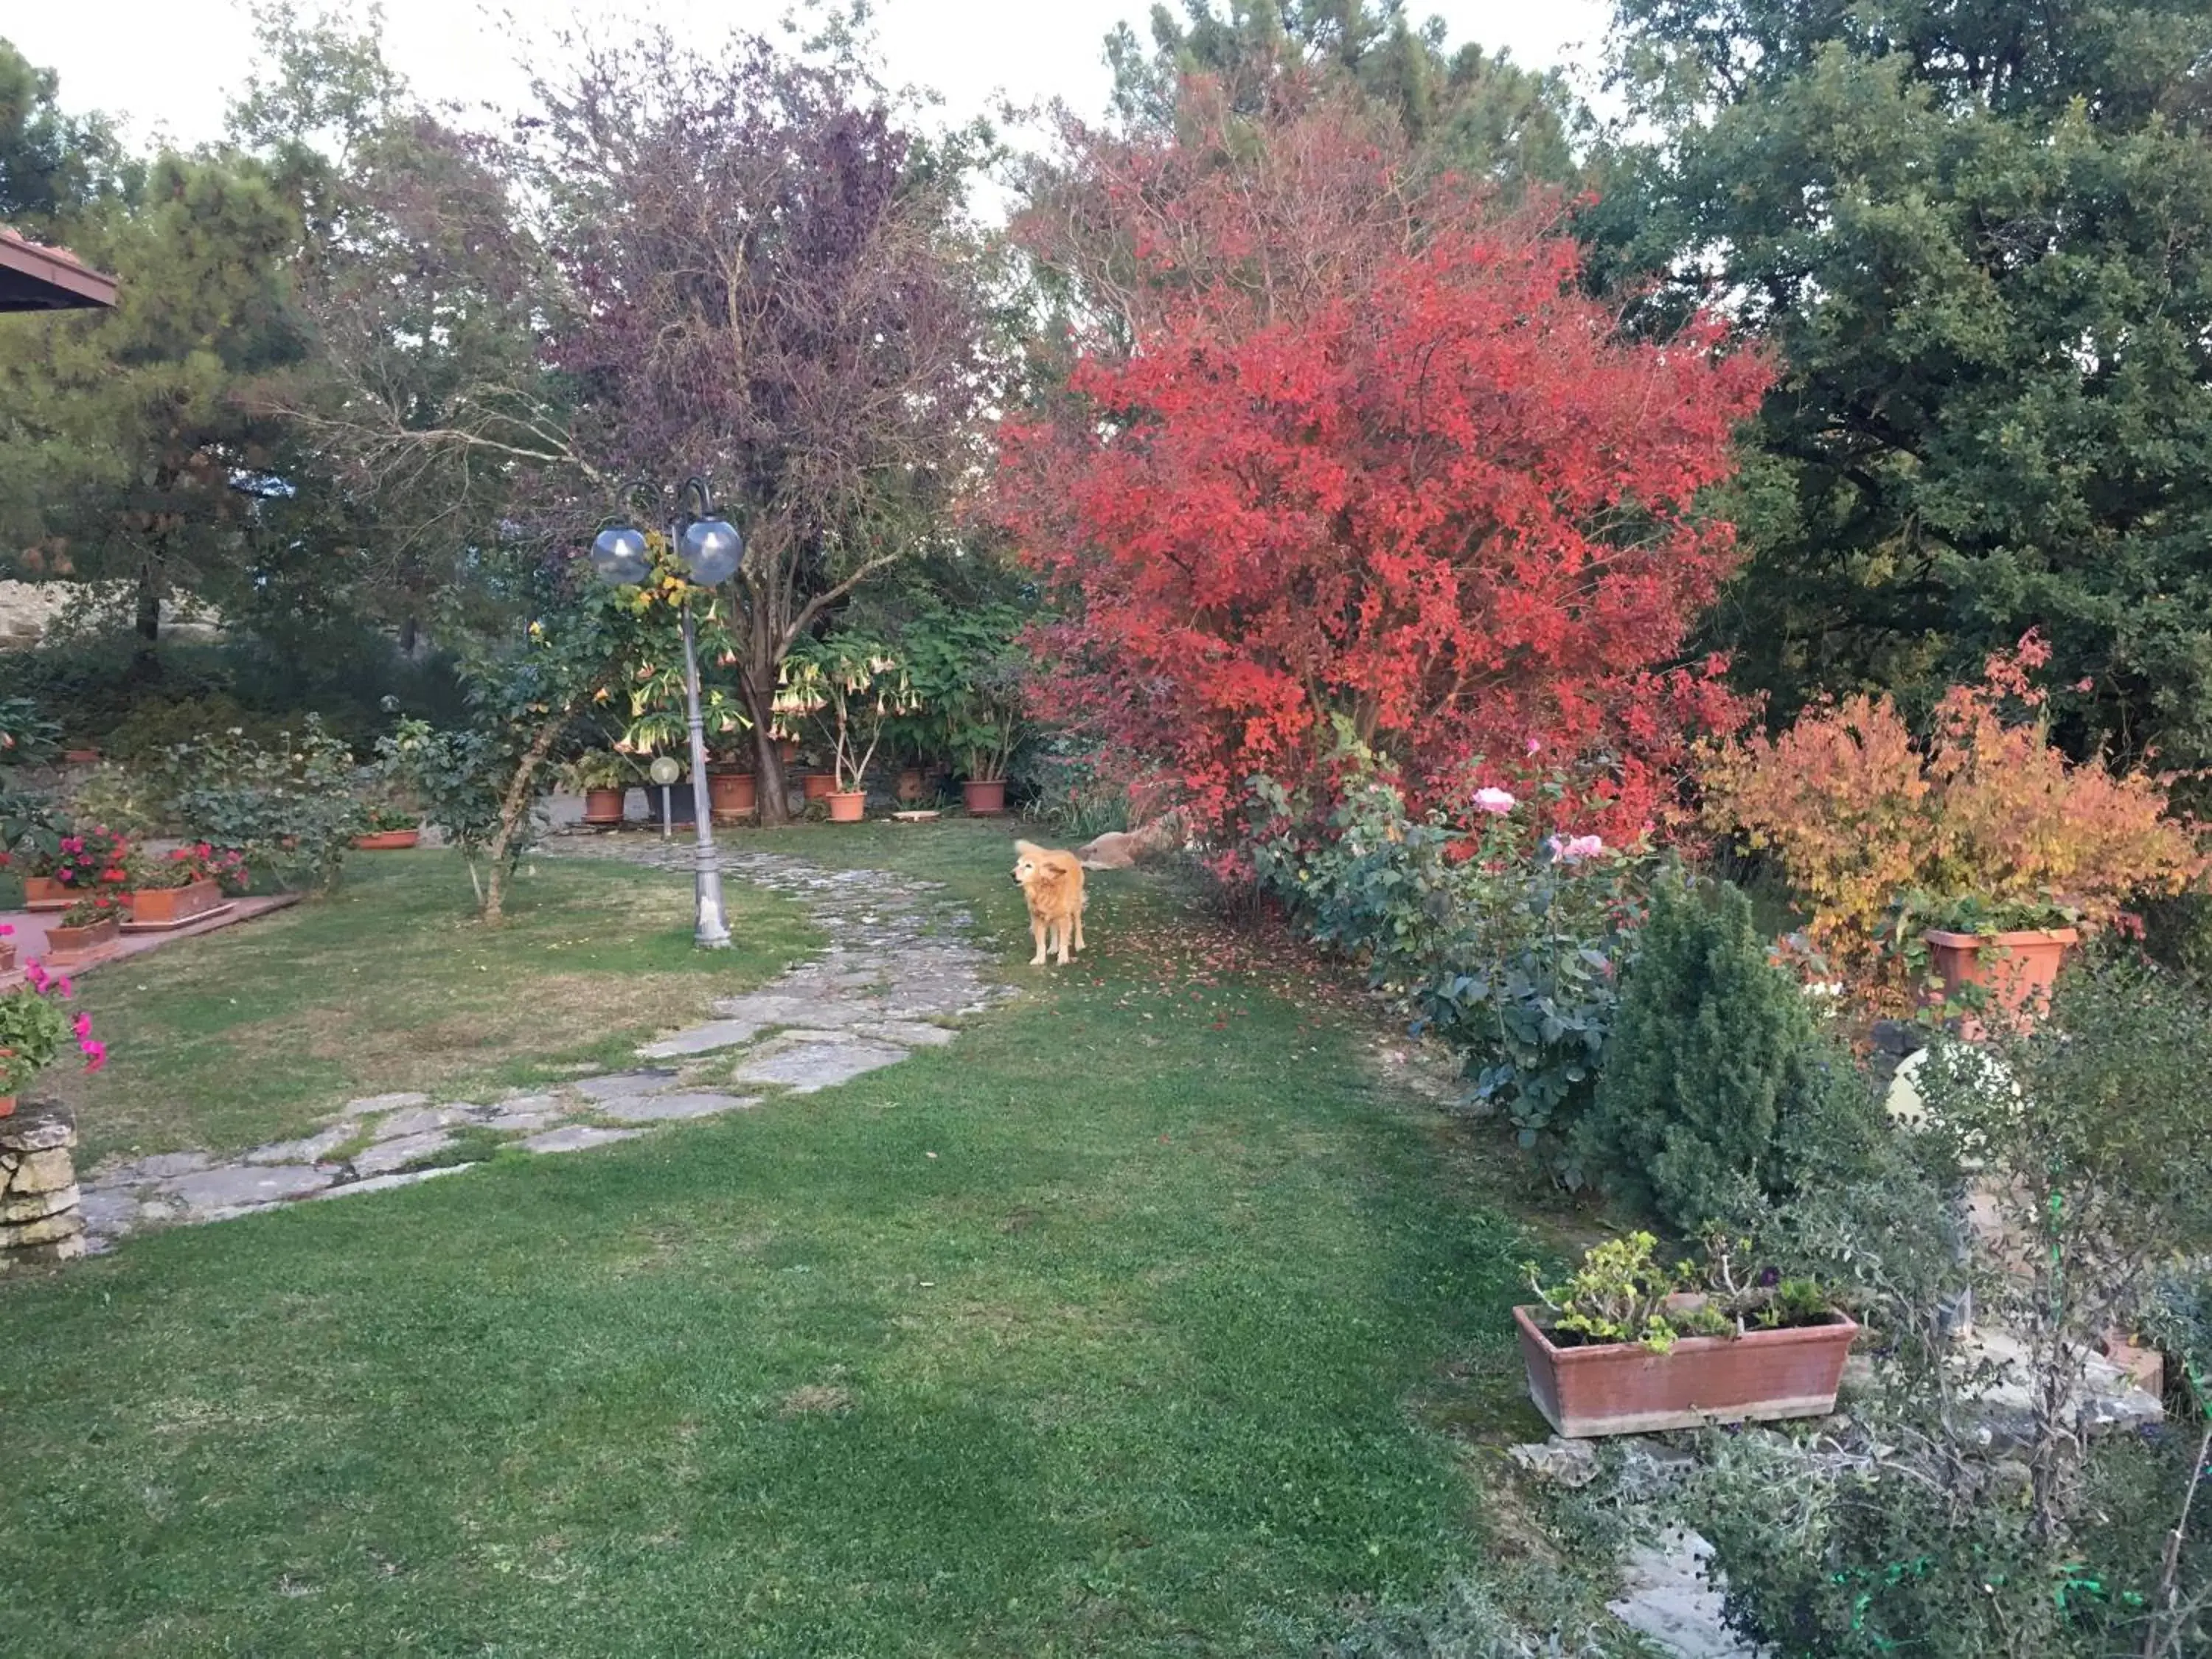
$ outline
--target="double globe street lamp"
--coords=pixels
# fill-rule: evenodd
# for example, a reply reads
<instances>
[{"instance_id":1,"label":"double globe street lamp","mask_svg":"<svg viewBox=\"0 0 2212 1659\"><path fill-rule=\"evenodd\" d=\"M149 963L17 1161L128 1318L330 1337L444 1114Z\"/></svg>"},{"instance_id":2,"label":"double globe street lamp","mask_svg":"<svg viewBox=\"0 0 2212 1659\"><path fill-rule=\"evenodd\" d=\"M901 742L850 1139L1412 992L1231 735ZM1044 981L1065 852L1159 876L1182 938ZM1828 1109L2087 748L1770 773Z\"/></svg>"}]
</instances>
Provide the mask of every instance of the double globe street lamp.
<instances>
[{"instance_id":1,"label":"double globe street lamp","mask_svg":"<svg viewBox=\"0 0 2212 1659\"><path fill-rule=\"evenodd\" d=\"M718 861L713 841L699 672L693 620L687 595L679 604L696 838L695 848L696 945L706 949L728 948L732 943L724 915ZM735 526L714 515L711 493L702 477L688 477L677 493L678 514L670 540L692 582L708 587L719 586L738 572L744 544ZM614 586L636 586L649 579L653 566L646 537L636 528L623 525L601 531L589 555L597 576Z\"/></svg>"}]
</instances>

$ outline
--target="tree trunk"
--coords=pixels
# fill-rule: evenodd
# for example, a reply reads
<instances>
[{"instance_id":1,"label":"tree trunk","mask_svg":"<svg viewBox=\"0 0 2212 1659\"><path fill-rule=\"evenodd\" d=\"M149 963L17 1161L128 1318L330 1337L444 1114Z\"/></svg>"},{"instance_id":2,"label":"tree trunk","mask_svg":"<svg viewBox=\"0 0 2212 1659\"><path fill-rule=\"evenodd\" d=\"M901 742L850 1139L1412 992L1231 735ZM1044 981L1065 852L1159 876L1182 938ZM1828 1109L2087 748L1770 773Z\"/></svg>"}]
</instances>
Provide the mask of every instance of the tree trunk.
<instances>
[{"instance_id":1,"label":"tree trunk","mask_svg":"<svg viewBox=\"0 0 2212 1659\"><path fill-rule=\"evenodd\" d=\"M143 562L137 579L136 599L136 632L142 642L141 654L149 653L158 640L161 610L161 595L153 562Z\"/></svg>"},{"instance_id":2,"label":"tree trunk","mask_svg":"<svg viewBox=\"0 0 2212 1659\"><path fill-rule=\"evenodd\" d=\"M488 852L489 871L482 911L482 918L488 925L497 925L503 921L503 900L508 869L507 850L532 801L531 783L570 716L565 712L550 718L538 728L523 755L502 802L499 825Z\"/></svg>"},{"instance_id":3,"label":"tree trunk","mask_svg":"<svg viewBox=\"0 0 2212 1659\"><path fill-rule=\"evenodd\" d=\"M790 821L785 774L776 740L770 729L774 697L772 672L765 691L756 686L754 676L750 672L742 676L741 687L751 720L756 757L756 800L761 825L784 824Z\"/></svg>"}]
</instances>

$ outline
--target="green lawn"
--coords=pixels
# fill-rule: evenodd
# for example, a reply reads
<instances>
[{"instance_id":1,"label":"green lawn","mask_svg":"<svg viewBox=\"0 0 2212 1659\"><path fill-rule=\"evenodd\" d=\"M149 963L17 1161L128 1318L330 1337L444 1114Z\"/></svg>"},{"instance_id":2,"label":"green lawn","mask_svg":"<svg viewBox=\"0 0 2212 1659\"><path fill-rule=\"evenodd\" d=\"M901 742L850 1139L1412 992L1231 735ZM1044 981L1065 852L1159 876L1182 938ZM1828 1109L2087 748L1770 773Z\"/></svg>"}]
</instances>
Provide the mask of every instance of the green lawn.
<instances>
[{"instance_id":1,"label":"green lawn","mask_svg":"<svg viewBox=\"0 0 2212 1659\"><path fill-rule=\"evenodd\" d=\"M467 1091L568 1075L586 1060L620 1064L642 1038L706 1016L710 1002L769 979L818 941L798 907L774 895L734 884L727 898L738 947L710 955L690 947L689 882L619 865L538 857L517 877L502 928L477 926L465 866L452 854L424 852L355 856L336 892L247 925L173 944L84 975L78 993L112 1055L107 1070L90 1079L60 1070L48 1076L79 1109L87 1164L111 1152L147 1153L195 1147L222 1152L305 1133L349 1097L396 1090Z\"/></svg>"},{"instance_id":2,"label":"green lawn","mask_svg":"<svg viewBox=\"0 0 2212 1659\"><path fill-rule=\"evenodd\" d=\"M957 1043L839 1089L568 1158L506 1158L447 1182L149 1237L57 1276L0 1284L0 1406L9 1476L0 1487L5 1647L37 1655L1115 1655L1308 1654L1372 1600L1419 1600L1486 1550L1475 1462L1451 1425L1535 1433L1507 1334L1517 1232L1479 1193L1436 1113L1377 1080L1361 1017L1313 993L1303 967L1186 915L1182 896L1152 878L1100 879L1085 963L1064 974L1009 969L1039 994L971 1023ZM1027 949L1002 831L950 824L933 830L783 831L770 841L827 860L888 862L949 880L1015 959ZM473 949L381 878L356 888L356 937L384 933L395 955ZM192 980L149 988L137 1019L174 1026ZM206 978L252 944L245 929L200 948ZM581 889L623 873L576 868Z\"/></svg>"}]
</instances>

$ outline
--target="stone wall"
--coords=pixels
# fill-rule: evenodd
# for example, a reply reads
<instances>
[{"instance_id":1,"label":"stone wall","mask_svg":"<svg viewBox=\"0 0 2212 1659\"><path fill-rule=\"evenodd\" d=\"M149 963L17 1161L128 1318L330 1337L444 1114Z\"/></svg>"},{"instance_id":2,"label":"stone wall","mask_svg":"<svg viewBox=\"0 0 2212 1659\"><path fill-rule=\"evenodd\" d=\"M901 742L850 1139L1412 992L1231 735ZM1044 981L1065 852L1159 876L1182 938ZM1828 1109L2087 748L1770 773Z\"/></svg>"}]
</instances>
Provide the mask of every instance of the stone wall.
<instances>
[{"instance_id":1,"label":"stone wall","mask_svg":"<svg viewBox=\"0 0 2212 1659\"><path fill-rule=\"evenodd\" d=\"M84 1225L71 1153L77 1139L73 1117L67 1108L57 1103L25 1102L10 1117L0 1118L0 1273L20 1263L62 1261L85 1255Z\"/></svg>"}]
</instances>

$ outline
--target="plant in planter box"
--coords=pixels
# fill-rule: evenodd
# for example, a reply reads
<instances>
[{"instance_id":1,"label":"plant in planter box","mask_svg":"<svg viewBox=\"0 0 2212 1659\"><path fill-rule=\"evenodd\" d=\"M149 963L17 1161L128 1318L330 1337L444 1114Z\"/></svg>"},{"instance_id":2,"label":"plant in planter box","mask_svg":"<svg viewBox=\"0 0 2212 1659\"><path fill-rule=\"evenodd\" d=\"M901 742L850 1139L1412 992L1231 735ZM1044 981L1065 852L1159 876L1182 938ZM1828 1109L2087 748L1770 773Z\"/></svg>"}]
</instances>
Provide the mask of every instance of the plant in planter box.
<instances>
[{"instance_id":1,"label":"plant in planter box","mask_svg":"<svg viewBox=\"0 0 2212 1659\"><path fill-rule=\"evenodd\" d=\"M59 839L59 851L52 865L52 875L64 887L78 894L102 890L118 890L127 885L131 843L125 836L101 823L78 829Z\"/></svg>"},{"instance_id":2,"label":"plant in planter box","mask_svg":"<svg viewBox=\"0 0 2212 1659\"><path fill-rule=\"evenodd\" d=\"M136 850L125 864L129 890L123 900L135 923L159 926L179 924L221 908L225 890L242 890L251 878L242 855L199 842L157 854Z\"/></svg>"},{"instance_id":3,"label":"plant in planter box","mask_svg":"<svg viewBox=\"0 0 2212 1659\"><path fill-rule=\"evenodd\" d=\"M363 821L363 833L372 835L389 834L419 830L423 820L419 811L389 802L371 804L365 808Z\"/></svg>"},{"instance_id":4,"label":"plant in planter box","mask_svg":"<svg viewBox=\"0 0 2212 1659\"><path fill-rule=\"evenodd\" d=\"M1709 1261L1702 1276L1686 1262L1669 1268L1657 1262L1654 1236L1641 1232L1594 1246L1565 1284L1547 1287L1532 1263L1526 1271L1539 1304L1514 1310L1532 1398L1559 1433L1571 1437L1693 1427L1713 1421L1766 1420L1824 1414L1832 1409L1844 1359L1858 1328L1809 1280L1740 1283L1734 1267L1735 1245L1723 1234L1709 1241Z\"/></svg>"},{"instance_id":5,"label":"plant in planter box","mask_svg":"<svg viewBox=\"0 0 2212 1659\"><path fill-rule=\"evenodd\" d=\"M27 964L26 983L0 995L0 1116L12 1112L16 1097L58 1056L65 1040L75 1039L89 1073L104 1066L107 1056L104 1044L93 1036L93 1024L86 1014L69 1015L62 1006L74 993L68 977L52 975L35 960Z\"/></svg>"}]
</instances>

